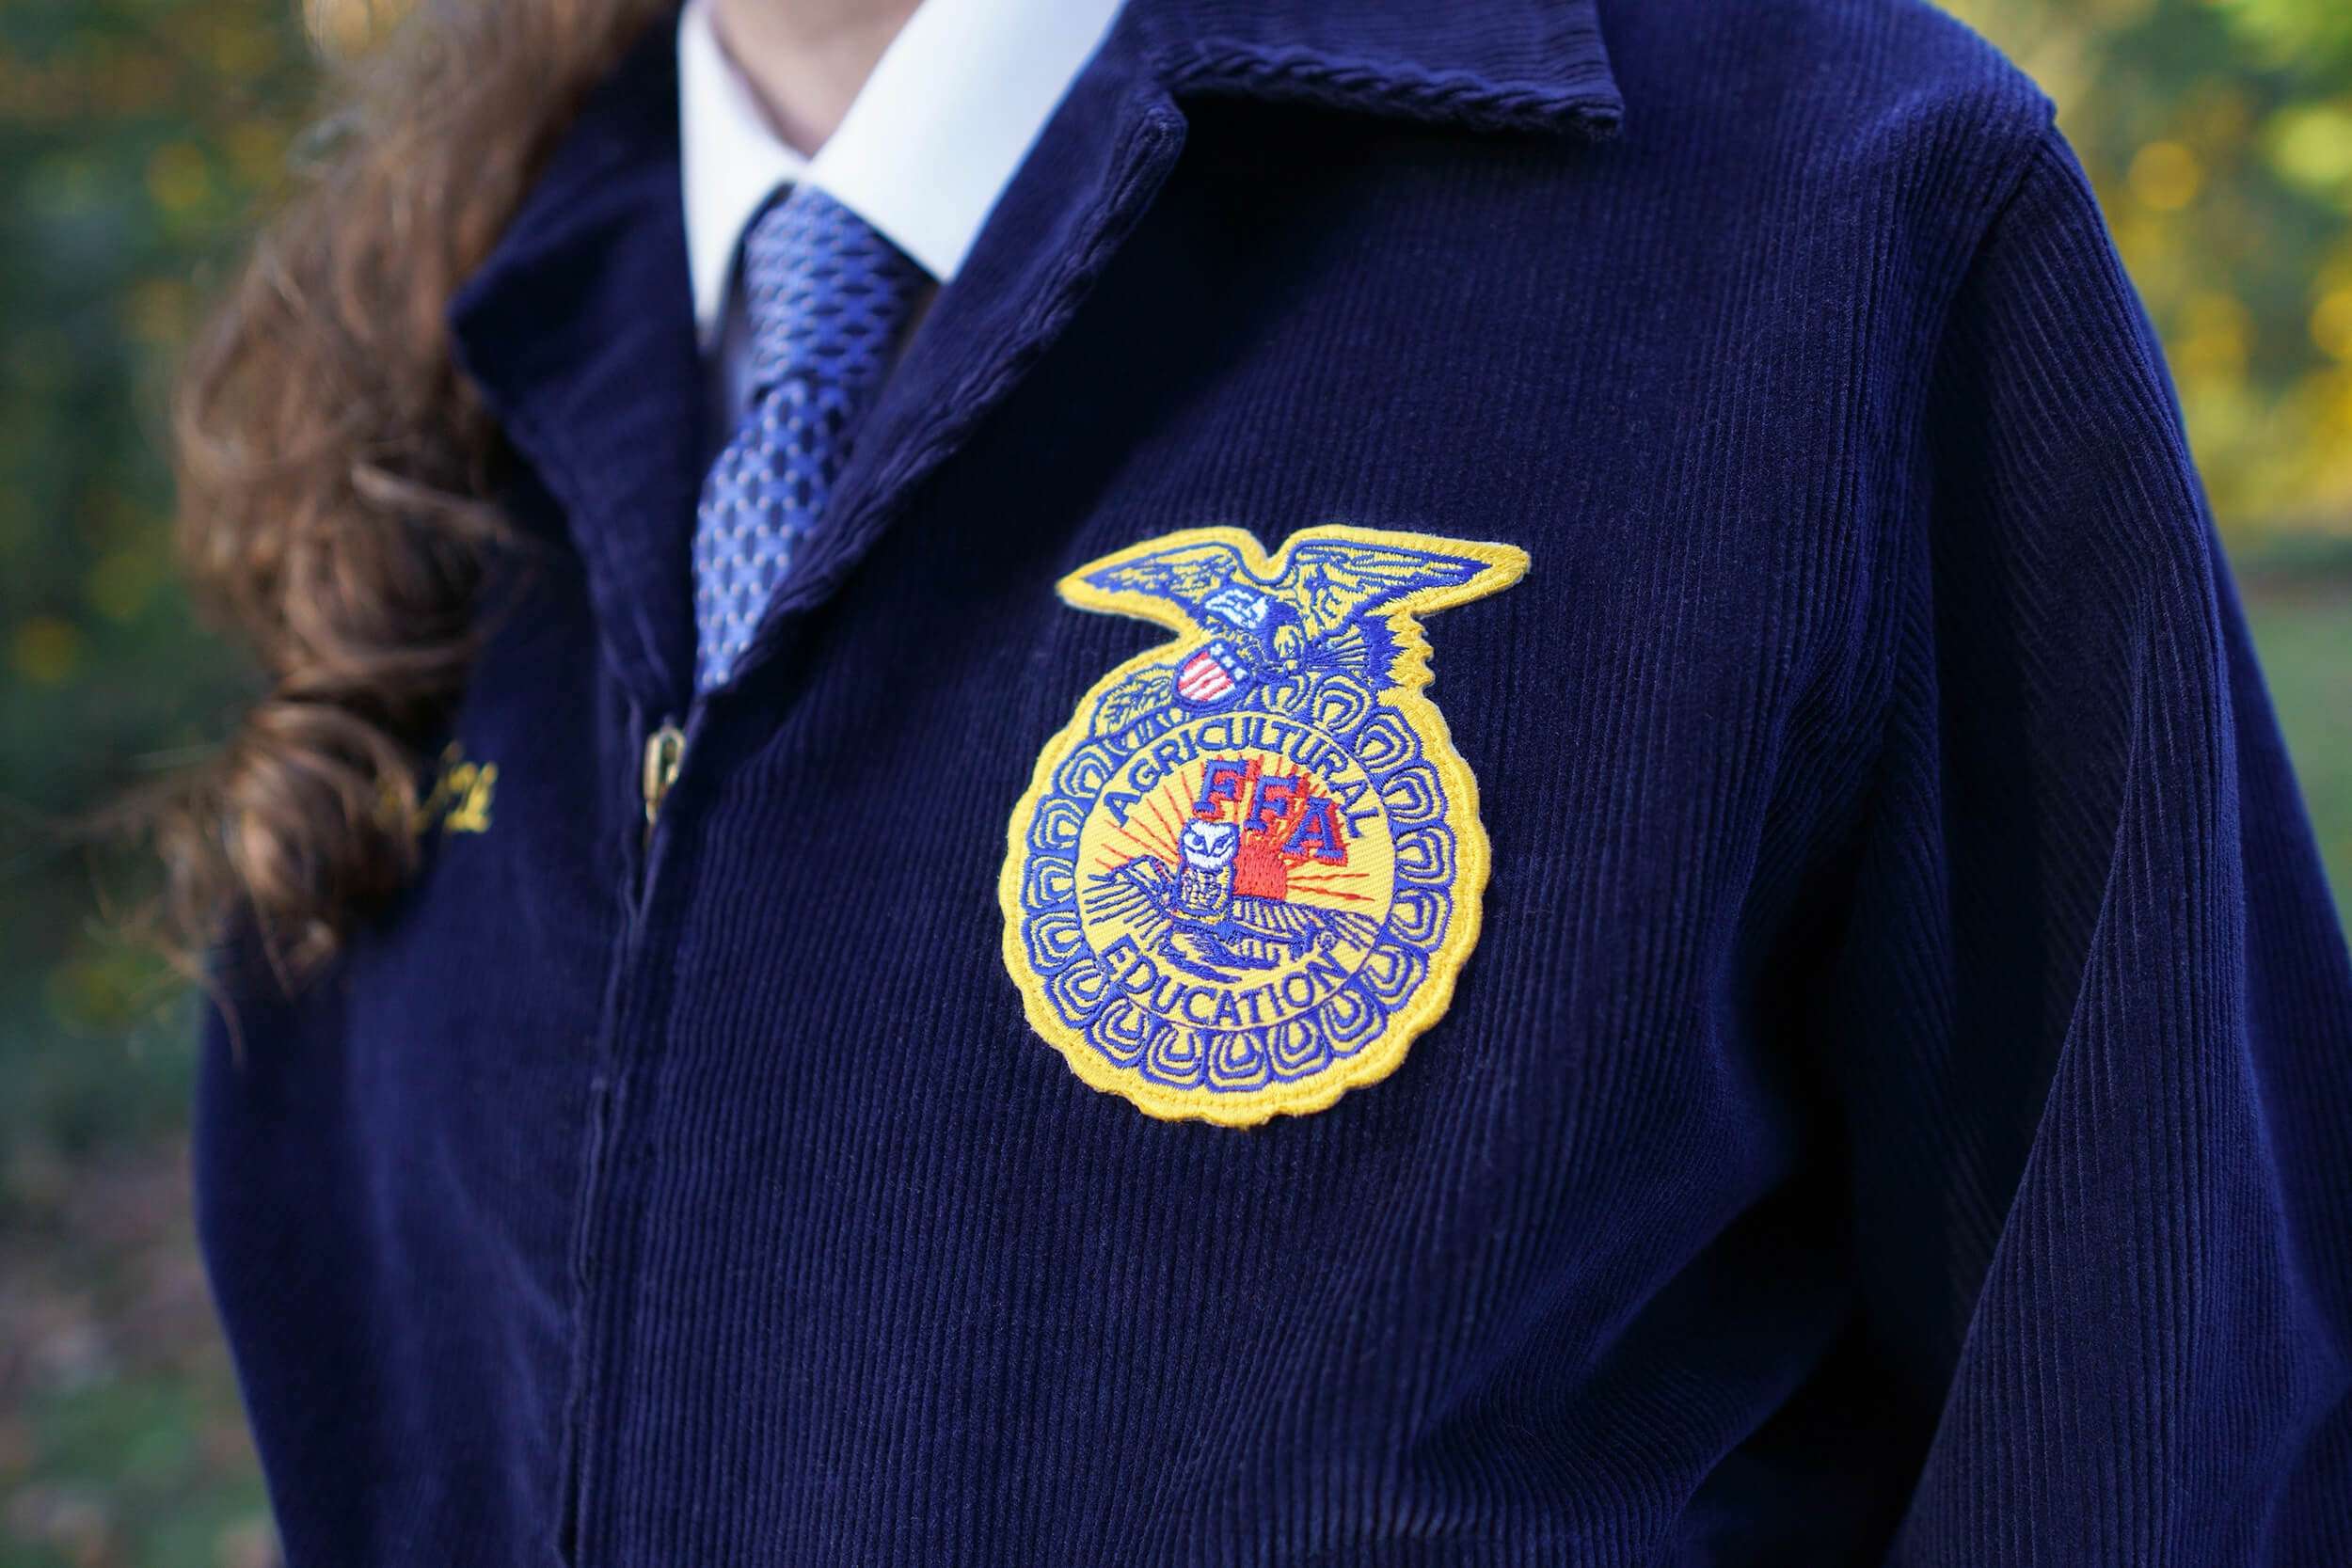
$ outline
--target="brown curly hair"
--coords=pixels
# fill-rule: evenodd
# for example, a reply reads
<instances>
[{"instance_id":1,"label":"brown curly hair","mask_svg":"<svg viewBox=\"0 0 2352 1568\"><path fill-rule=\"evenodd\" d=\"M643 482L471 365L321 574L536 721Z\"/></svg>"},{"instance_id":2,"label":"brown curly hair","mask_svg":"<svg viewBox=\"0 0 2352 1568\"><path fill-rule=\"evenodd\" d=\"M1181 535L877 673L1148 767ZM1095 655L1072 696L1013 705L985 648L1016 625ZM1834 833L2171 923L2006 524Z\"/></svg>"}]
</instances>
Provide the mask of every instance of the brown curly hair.
<instances>
[{"instance_id":1,"label":"brown curly hair","mask_svg":"<svg viewBox=\"0 0 2352 1568\"><path fill-rule=\"evenodd\" d=\"M448 713L472 654L472 601L485 551L501 533L489 496L497 433L453 365L443 317L452 293L486 254L583 95L673 0L421 0L384 43L336 70L332 103L289 203L267 227L186 359L174 408L179 544L198 603L249 648L270 687L215 758L170 789L150 817L167 877L165 908L173 927L199 945L242 915L283 977L295 979L333 953L354 920L399 888L414 868L419 747Z\"/></svg>"}]
</instances>

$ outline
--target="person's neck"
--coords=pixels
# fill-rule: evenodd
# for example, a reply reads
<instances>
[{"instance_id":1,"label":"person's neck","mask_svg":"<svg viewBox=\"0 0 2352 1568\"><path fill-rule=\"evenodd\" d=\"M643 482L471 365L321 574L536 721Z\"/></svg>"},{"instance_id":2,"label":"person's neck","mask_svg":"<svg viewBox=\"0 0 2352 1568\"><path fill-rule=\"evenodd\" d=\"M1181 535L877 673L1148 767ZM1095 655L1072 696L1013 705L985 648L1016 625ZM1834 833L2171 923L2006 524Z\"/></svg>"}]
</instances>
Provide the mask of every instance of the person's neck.
<instances>
[{"instance_id":1,"label":"person's neck","mask_svg":"<svg viewBox=\"0 0 2352 1568\"><path fill-rule=\"evenodd\" d=\"M713 24L725 49L761 100L781 137L803 154L813 154L834 132L882 54L916 7L919 0L713 0Z\"/></svg>"}]
</instances>

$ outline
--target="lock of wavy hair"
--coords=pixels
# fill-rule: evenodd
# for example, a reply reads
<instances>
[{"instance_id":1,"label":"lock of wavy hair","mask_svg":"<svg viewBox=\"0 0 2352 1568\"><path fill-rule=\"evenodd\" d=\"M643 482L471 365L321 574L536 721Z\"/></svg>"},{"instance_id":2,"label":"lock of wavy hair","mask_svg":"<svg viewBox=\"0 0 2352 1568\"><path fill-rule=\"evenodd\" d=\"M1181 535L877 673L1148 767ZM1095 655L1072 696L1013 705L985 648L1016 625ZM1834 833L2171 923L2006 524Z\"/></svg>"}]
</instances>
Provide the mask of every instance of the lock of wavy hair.
<instances>
[{"instance_id":1,"label":"lock of wavy hair","mask_svg":"<svg viewBox=\"0 0 2352 1568\"><path fill-rule=\"evenodd\" d=\"M267 225L187 357L174 406L179 546L199 606L250 650L267 685L218 754L152 804L147 816L167 873L164 912L191 947L201 947L233 921L246 921L285 979L295 979L332 954L356 921L399 888L415 867L419 752L460 691L473 644L473 599L485 553L501 531L490 497L497 434L453 366L443 317L452 294L490 249L583 96L672 0L421 0L384 42L335 67L328 111L286 204Z\"/></svg>"}]
</instances>

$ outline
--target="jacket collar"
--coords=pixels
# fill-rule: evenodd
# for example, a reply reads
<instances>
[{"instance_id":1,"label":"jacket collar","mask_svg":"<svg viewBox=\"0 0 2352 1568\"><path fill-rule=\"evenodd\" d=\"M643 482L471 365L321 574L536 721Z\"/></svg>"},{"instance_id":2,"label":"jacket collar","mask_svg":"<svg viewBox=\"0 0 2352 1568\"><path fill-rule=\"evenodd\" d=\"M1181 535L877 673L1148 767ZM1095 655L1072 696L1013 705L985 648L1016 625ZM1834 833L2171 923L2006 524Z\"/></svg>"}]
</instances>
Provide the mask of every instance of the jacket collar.
<instances>
[{"instance_id":1,"label":"jacket collar","mask_svg":"<svg viewBox=\"0 0 2352 1568\"><path fill-rule=\"evenodd\" d=\"M1131 0L993 214L958 284L944 292L889 382L832 498L832 514L777 603L780 615L819 603L899 511L910 493L948 458L1054 341L1173 166L1185 137L1181 101L1222 97L1290 102L1463 129L1611 135L1623 110L1589 0ZM639 705L655 715L681 710L693 665L689 544L706 446L681 191L674 24L657 23L588 102L486 261L451 306L453 352L501 424L566 515L615 673Z\"/></svg>"},{"instance_id":2,"label":"jacket collar","mask_svg":"<svg viewBox=\"0 0 2352 1568\"><path fill-rule=\"evenodd\" d=\"M1129 15L1159 73L1175 96L1233 96L1291 101L1478 130L1575 131L1604 137L1617 130L1624 108L1608 57L1594 0L1129 0Z\"/></svg>"},{"instance_id":3,"label":"jacket collar","mask_svg":"<svg viewBox=\"0 0 2352 1568\"><path fill-rule=\"evenodd\" d=\"M609 661L641 703L691 666L693 634L685 559L696 492L701 372L692 320L678 163L678 112L671 28L657 24L591 94L484 263L452 301L448 322L453 354L505 434L559 504L585 565ZM647 387L670 389L670 396L644 396Z\"/></svg>"}]
</instances>

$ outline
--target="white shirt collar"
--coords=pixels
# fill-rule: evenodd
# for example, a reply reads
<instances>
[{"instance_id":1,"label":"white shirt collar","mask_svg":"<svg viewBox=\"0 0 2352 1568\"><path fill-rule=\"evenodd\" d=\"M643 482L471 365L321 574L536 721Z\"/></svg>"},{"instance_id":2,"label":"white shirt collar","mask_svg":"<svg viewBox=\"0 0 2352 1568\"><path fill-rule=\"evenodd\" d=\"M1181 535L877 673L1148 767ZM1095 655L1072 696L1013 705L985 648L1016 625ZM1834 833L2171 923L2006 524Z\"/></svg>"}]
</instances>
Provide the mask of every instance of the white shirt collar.
<instances>
[{"instance_id":1,"label":"white shirt collar","mask_svg":"<svg viewBox=\"0 0 2352 1568\"><path fill-rule=\"evenodd\" d=\"M1109 27L1121 0L924 0L885 52L834 135L813 157L804 157L781 141L748 83L727 56L712 24L708 0L686 0L678 24L682 177L690 271L698 330L707 348L722 325L738 247L747 226L780 184L803 181L818 185L873 226L943 284L954 277L989 214L1052 113Z\"/></svg>"}]
</instances>

